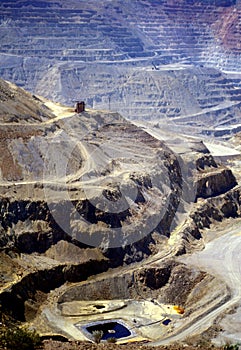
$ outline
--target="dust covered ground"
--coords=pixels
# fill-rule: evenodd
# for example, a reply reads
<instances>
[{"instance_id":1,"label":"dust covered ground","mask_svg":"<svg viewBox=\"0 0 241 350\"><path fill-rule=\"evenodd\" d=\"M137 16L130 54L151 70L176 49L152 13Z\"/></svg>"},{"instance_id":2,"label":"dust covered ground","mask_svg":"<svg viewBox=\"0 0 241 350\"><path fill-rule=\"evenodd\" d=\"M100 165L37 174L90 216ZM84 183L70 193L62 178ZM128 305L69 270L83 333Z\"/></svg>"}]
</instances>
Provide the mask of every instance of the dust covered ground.
<instances>
[{"instance_id":1,"label":"dust covered ground","mask_svg":"<svg viewBox=\"0 0 241 350\"><path fill-rule=\"evenodd\" d=\"M88 342L68 342L64 343L57 341L47 340L49 341L45 341L42 348L45 350L103 350L127 350L125 349L132 350L185 350L193 350L197 348L206 350L213 349L220 350L225 348L223 347L215 347L211 345L203 345L199 344L198 346L191 346L176 344L171 345L167 346L161 346L155 347L149 346L143 343L139 343L117 344L106 343L96 344Z\"/></svg>"}]
</instances>

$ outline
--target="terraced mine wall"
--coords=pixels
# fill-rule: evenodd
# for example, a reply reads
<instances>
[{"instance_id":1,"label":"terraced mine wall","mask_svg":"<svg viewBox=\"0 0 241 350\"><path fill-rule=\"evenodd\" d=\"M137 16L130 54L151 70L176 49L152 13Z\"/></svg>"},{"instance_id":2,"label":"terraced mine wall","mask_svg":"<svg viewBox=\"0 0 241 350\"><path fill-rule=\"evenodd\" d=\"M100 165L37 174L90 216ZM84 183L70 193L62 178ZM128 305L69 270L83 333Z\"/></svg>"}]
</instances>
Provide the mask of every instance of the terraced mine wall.
<instances>
[{"instance_id":1,"label":"terraced mine wall","mask_svg":"<svg viewBox=\"0 0 241 350\"><path fill-rule=\"evenodd\" d=\"M0 75L4 78L14 82L28 90L56 101L72 104L73 99L85 100L87 107L119 111L126 117L137 120L153 120L157 121L176 118L174 123L178 125L189 124L192 133L199 129L205 134L209 133L221 136L227 133L227 125L238 124L240 117L241 88L239 72L241 64L239 39L240 35L240 18L241 7L238 1L225 0L219 1L153 1L145 0L131 3L119 0L98 2L93 0L86 3L72 2L72 6L60 0L47 2L31 2L2 1L0 5L0 29L1 41L0 60L1 64ZM224 130L215 130L221 125Z\"/></svg>"},{"instance_id":2,"label":"terraced mine wall","mask_svg":"<svg viewBox=\"0 0 241 350\"><path fill-rule=\"evenodd\" d=\"M42 2L31 1L27 3L12 1L2 1L0 6L2 26L1 30L4 34L1 49L2 54L19 56L33 58L39 58L43 56L49 59L57 59L63 61L117 61L124 58L155 58L157 52L165 63L179 58L190 59L195 62L206 63L202 56L210 45L223 45L222 41L215 43L215 35L219 35L220 28L215 25L223 15L227 15L227 11L232 14L234 10L239 13L240 9L239 4L232 0L212 1L160 1L143 0L132 4L116 0L111 2L104 1L100 4L93 0L86 4L73 2L72 6L62 1L50 1L47 6ZM233 47L236 38L231 31L227 33L233 41ZM19 40L16 40L16 35L19 28ZM24 36L26 29L29 37ZM44 27L38 25L45 22ZM220 59L226 58L221 55Z\"/></svg>"}]
</instances>

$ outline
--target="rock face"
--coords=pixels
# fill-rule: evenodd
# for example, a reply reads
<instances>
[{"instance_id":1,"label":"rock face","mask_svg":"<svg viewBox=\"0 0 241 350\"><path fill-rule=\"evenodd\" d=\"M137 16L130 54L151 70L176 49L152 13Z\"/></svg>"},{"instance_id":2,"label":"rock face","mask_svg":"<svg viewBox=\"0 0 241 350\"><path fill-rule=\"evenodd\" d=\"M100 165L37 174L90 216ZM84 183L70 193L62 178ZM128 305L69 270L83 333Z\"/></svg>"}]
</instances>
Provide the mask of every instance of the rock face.
<instances>
[{"instance_id":1,"label":"rock face","mask_svg":"<svg viewBox=\"0 0 241 350\"><path fill-rule=\"evenodd\" d=\"M192 285L190 288L186 288L186 293L189 294L192 288L204 278L205 274L200 274L186 269L184 265L178 264L173 261L168 261L162 266L153 266L137 270L133 273L127 273L118 277L102 279L97 282L93 282L78 284L76 286L68 288L60 297L58 301L60 308L63 303L74 301L94 300L113 300L130 299L135 298L139 299L145 297L157 296L161 299L164 295L161 295L163 286L170 289L171 285L170 281L179 277L176 276L182 276L182 284L186 284L188 280L192 280ZM178 298L183 298L183 302L171 300L173 296L169 295L169 303L185 304L185 295L181 296L182 293L178 293ZM172 287L174 291L174 286L172 286Z\"/></svg>"},{"instance_id":2,"label":"rock face","mask_svg":"<svg viewBox=\"0 0 241 350\"><path fill-rule=\"evenodd\" d=\"M218 171L214 171L214 172L211 171L206 174L202 174L198 182L197 189L197 195L198 197L207 198L212 196L216 196L225 192L226 192L232 188L237 185L237 184L236 180L230 169L222 169L224 170L219 169Z\"/></svg>"},{"instance_id":3,"label":"rock face","mask_svg":"<svg viewBox=\"0 0 241 350\"><path fill-rule=\"evenodd\" d=\"M188 133L200 133L221 136L240 129L240 103L241 99L240 80L240 15L241 7L239 1L191 1L187 0L177 1L168 0L162 1L137 0L130 4L128 0L102 1L92 0L85 3L77 1L66 2L58 0L45 2L27 1L29 2L2 1L0 5L0 33L1 41L0 60L1 64L0 73L2 77L18 84L33 92L57 101L69 103L76 99L84 99L90 108L115 110L130 119L153 120L169 125L171 118L178 129L189 126L184 130Z\"/></svg>"}]
</instances>

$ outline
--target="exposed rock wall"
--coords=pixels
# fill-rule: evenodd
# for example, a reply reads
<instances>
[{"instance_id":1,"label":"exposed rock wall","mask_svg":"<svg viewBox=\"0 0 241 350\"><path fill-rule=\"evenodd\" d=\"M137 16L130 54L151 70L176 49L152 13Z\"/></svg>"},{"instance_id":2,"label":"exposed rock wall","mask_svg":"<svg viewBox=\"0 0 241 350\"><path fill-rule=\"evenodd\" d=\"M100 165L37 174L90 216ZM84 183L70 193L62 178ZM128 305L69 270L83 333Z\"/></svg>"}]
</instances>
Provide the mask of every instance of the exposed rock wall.
<instances>
[{"instance_id":1,"label":"exposed rock wall","mask_svg":"<svg viewBox=\"0 0 241 350\"><path fill-rule=\"evenodd\" d=\"M201 174L200 178L197 183L197 197L207 198L220 195L228 191L237 185L237 182L231 170L229 169L218 169L220 170L209 171L211 172Z\"/></svg>"},{"instance_id":2,"label":"exposed rock wall","mask_svg":"<svg viewBox=\"0 0 241 350\"><path fill-rule=\"evenodd\" d=\"M76 301L88 301L92 302L104 300L128 300L132 299L141 301L146 300L151 301L155 304L161 303L181 306L185 312L186 317L192 312L198 310L209 303L215 302L215 298L221 303L229 297L229 292L222 282L216 278L205 273L189 268L183 264L171 260L167 260L161 264L156 265L154 264L148 267L140 268L134 272L125 273L119 276L107 277L97 281L86 282L65 288L58 300L58 307L60 311L65 307L65 303L72 303ZM212 292L206 293L208 287Z\"/></svg>"},{"instance_id":3,"label":"exposed rock wall","mask_svg":"<svg viewBox=\"0 0 241 350\"><path fill-rule=\"evenodd\" d=\"M36 306L36 313L39 306L37 296L41 291L46 296L51 290L57 288L67 282L78 282L87 279L89 276L97 274L107 270L109 266L107 259L97 261L95 260L91 260L84 263L72 265L61 264L48 269L40 269L36 272L28 273L11 287L1 293L0 296L1 311L8 313L13 317L19 320L24 321L28 315L25 309L25 303L32 304L32 311Z\"/></svg>"},{"instance_id":4,"label":"exposed rock wall","mask_svg":"<svg viewBox=\"0 0 241 350\"><path fill-rule=\"evenodd\" d=\"M89 300L93 301L98 300L127 299L138 299L140 300L153 298L164 299L166 303L177 304L184 305L189 294L206 275L189 269L183 265L172 261L167 261L160 266L154 266L138 269L137 271L129 273L125 273L121 276L111 277L94 282L87 282L68 288L60 297L58 301L60 309L62 303L83 300ZM176 291L178 287L179 292Z\"/></svg>"},{"instance_id":5,"label":"exposed rock wall","mask_svg":"<svg viewBox=\"0 0 241 350\"><path fill-rule=\"evenodd\" d=\"M214 223L221 222L226 219L231 218L237 218L241 216L241 210L240 212L241 202L241 190L240 186L236 186L228 192L218 196L209 198L205 200L199 200L197 208L194 208L189 217L185 223L180 233L181 243L176 255L183 254L193 249L192 245L195 240L200 240L202 237L202 229L209 228Z\"/></svg>"}]
</instances>

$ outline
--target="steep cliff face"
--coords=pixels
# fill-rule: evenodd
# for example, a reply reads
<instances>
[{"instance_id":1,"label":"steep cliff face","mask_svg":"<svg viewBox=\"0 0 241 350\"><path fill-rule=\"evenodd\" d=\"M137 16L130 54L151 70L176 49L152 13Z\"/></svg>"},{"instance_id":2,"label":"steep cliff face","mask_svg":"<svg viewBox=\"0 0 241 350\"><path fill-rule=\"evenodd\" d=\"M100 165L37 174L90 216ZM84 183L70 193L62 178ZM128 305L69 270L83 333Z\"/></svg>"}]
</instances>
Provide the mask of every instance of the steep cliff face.
<instances>
[{"instance_id":1,"label":"steep cliff face","mask_svg":"<svg viewBox=\"0 0 241 350\"><path fill-rule=\"evenodd\" d=\"M206 173L201 174L197 187L197 197L207 198L210 197L219 195L224 193L231 189L237 185L237 182L235 178L230 169L219 169L217 172L216 168L214 171L209 171L209 172L205 174Z\"/></svg>"}]
</instances>

